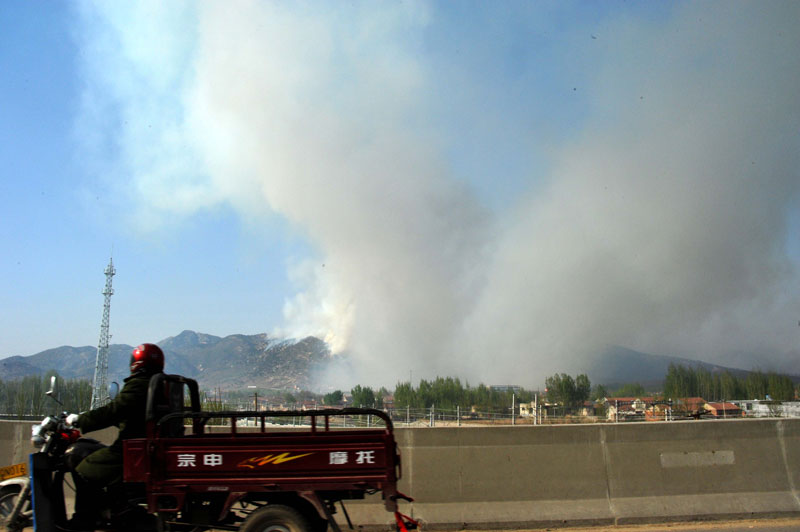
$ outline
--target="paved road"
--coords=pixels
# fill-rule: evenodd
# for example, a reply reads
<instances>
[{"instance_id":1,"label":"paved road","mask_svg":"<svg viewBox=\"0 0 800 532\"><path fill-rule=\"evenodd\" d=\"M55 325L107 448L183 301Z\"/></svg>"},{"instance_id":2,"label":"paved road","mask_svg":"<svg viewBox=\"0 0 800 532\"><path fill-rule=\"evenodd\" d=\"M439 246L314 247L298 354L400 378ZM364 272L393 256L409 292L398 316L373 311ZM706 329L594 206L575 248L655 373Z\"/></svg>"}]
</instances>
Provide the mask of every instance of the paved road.
<instances>
[{"instance_id":1,"label":"paved road","mask_svg":"<svg viewBox=\"0 0 800 532\"><path fill-rule=\"evenodd\" d=\"M782 518L771 519L767 518L746 520L720 521L710 521L694 523L676 523L641 525L604 526L590 527L567 527L559 528L553 527L522 530L493 530L487 531L471 530L467 532L800 532L800 517ZM69 516L71 514L74 495L67 487L65 491ZM340 517L337 521L342 529L347 532L346 524ZM33 532L33 529L26 529L25 532ZM0 532L6 532L3 526ZM426 530L423 525L422 532Z\"/></svg>"},{"instance_id":2,"label":"paved road","mask_svg":"<svg viewBox=\"0 0 800 532\"><path fill-rule=\"evenodd\" d=\"M643 525L634 525L612 526L555 528L555 527L520 530L492 530L488 531L472 530L468 532L796 532L800 531L800 518L783 518L777 519L741 520L717 522L659 524ZM33 528L26 528L23 532L33 532ZM5 527L1 527L0 531L5 532Z\"/></svg>"},{"instance_id":3,"label":"paved road","mask_svg":"<svg viewBox=\"0 0 800 532\"><path fill-rule=\"evenodd\" d=\"M653 532L796 532L800 531L800 518L782 518L776 519L742 520L715 522L660 524L644 525L637 525L557 528L551 527L547 528L533 529L524 532ZM522 532L524 531L502 531L506 532Z\"/></svg>"}]
</instances>

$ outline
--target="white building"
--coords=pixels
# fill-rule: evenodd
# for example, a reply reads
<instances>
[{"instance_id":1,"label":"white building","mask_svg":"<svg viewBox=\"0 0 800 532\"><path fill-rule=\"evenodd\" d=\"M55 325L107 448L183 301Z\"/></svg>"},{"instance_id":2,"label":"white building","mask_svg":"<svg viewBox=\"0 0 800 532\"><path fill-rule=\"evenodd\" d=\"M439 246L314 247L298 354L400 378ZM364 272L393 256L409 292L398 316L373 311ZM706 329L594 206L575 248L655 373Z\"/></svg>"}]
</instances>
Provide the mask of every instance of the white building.
<instances>
[{"instance_id":1,"label":"white building","mask_svg":"<svg viewBox=\"0 0 800 532\"><path fill-rule=\"evenodd\" d=\"M731 401L739 406L743 413L748 417L800 417L800 401L794 401L788 402L749 400L743 400L739 401Z\"/></svg>"}]
</instances>

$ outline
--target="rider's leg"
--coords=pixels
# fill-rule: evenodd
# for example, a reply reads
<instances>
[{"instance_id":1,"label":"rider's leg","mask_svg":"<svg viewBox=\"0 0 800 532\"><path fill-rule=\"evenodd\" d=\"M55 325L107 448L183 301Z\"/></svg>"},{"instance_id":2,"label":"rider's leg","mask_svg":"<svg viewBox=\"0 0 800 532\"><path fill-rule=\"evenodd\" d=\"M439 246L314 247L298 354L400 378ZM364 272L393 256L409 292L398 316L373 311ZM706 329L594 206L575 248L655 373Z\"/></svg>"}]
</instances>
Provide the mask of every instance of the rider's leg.
<instances>
[{"instance_id":1,"label":"rider's leg","mask_svg":"<svg viewBox=\"0 0 800 532\"><path fill-rule=\"evenodd\" d=\"M109 448L102 448L86 457L75 469L73 476L76 486L75 513L72 520L77 524L82 524L88 522L95 523L107 503L103 488L109 484L120 481L122 477L122 456Z\"/></svg>"}]
</instances>

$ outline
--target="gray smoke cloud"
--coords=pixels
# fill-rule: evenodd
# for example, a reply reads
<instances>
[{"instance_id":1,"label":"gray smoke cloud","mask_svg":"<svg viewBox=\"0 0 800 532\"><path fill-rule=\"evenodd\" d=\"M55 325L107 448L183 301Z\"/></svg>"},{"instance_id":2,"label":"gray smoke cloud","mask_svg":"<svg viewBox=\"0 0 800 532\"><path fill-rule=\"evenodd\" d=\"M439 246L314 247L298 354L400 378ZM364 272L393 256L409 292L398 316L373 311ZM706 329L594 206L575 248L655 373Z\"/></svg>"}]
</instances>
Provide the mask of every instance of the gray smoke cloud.
<instances>
[{"instance_id":1,"label":"gray smoke cloud","mask_svg":"<svg viewBox=\"0 0 800 532\"><path fill-rule=\"evenodd\" d=\"M754 355L767 365L797 357L798 267L786 254L788 219L798 206L800 148L800 106L795 95L800 87L800 63L793 51L800 35L787 21L798 14L796 4L765 12L740 4L734 13L700 13L689 7L660 29L626 20L606 29L609 43L598 77L592 118L578 140L558 154L547 191L522 200L493 260L489 283L469 323L482 343L475 355L493 348L516 355L519 364L532 360L548 372L565 366L561 355L568 352L577 371L582 358L605 344L618 344L647 351L752 366ZM491 334L503 321L505 336Z\"/></svg>"},{"instance_id":2,"label":"gray smoke cloud","mask_svg":"<svg viewBox=\"0 0 800 532\"><path fill-rule=\"evenodd\" d=\"M494 347L505 353L515 353L518 364L533 360L545 373L566 365L561 355L569 352L573 367L604 344L619 344L647 351L752 366L756 355L766 366L797 357L797 267L786 254L788 219L798 205L799 106L794 94L800 86L800 63L791 51L798 43L798 33L786 22L798 13L795 5L765 13L740 4L735 13L700 13L688 7L661 29L624 20L603 31L609 41L598 74L593 116L577 141L558 154L547 191L523 199L495 255L488 284L468 327L483 341L476 354ZM504 319L506 335L499 337L491 332Z\"/></svg>"},{"instance_id":3,"label":"gray smoke cloud","mask_svg":"<svg viewBox=\"0 0 800 532\"><path fill-rule=\"evenodd\" d=\"M580 371L584 360L610 344L749 367L755 355L766 366L788 368L798 353L798 259L786 251L798 237L789 233L800 193L800 57L799 7L792 2L718 9L712 4L686 5L659 22L624 16L605 22L592 64L583 63L591 94L586 120L569 143L550 147L547 176L530 171L531 188L502 209L491 210L454 169L447 156L450 131L435 122L432 94L442 82L425 58L423 42L435 12L423 4L296 7L281 3L187 4L85 7L87 63L86 127L107 122L103 110L118 108L120 140L117 162L131 178L128 193L152 201L156 227L167 218L226 202L251 219L268 212L281 214L314 245L320 256L293 264L291 273L299 293L285 304L286 334L323 336L335 352L347 353L355 370L339 381L343 387L359 381L390 386L413 370L414 378L453 374L475 381L537 385L555 371ZM144 43L139 32L155 19L160 30Z\"/></svg>"}]
</instances>

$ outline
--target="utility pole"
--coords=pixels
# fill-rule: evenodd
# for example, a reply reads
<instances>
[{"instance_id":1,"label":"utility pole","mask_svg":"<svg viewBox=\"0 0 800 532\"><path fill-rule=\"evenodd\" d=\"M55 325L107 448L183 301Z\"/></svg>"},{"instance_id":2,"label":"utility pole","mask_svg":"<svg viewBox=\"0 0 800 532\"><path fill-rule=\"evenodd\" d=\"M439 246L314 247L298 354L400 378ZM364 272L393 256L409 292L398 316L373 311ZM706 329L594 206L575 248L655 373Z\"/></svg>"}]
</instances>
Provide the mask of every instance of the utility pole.
<instances>
[{"instance_id":1,"label":"utility pole","mask_svg":"<svg viewBox=\"0 0 800 532\"><path fill-rule=\"evenodd\" d=\"M91 403L90 409L94 409L109 402L107 374L108 372L109 336L110 300L113 293L112 279L115 274L115 269L113 265L113 258L110 258L109 263L104 272L106 277L106 281L104 289L102 293L104 296L104 306L101 324L100 337L98 347L93 384Z\"/></svg>"},{"instance_id":2,"label":"utility pole","mask_svg":"<svg viewBox=\"0 0 800 532\"><path fill-rule=\"evenodd\" d=\"M511 424L515 426L516 413L515 394L512 394L512 398L511 417Z\"/></svg>"}]
</instances>

